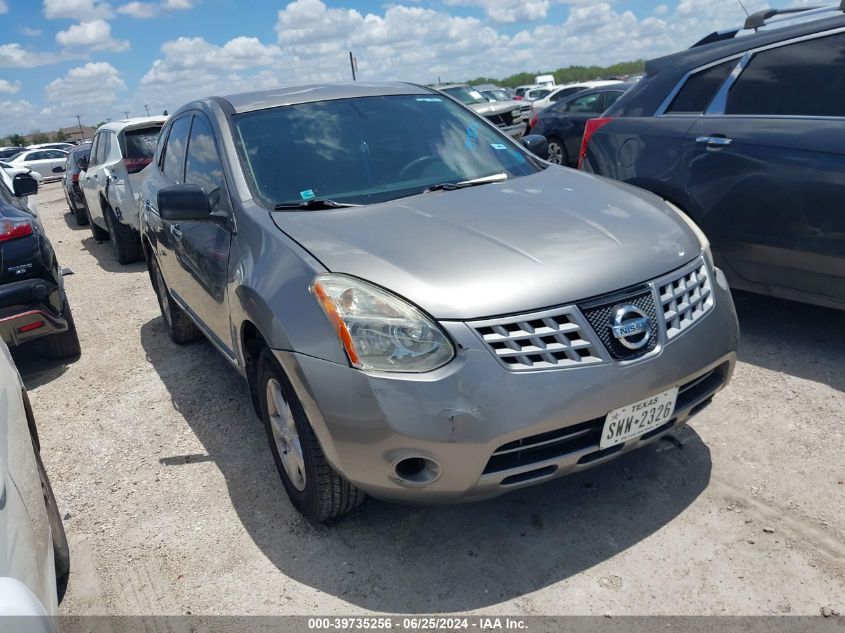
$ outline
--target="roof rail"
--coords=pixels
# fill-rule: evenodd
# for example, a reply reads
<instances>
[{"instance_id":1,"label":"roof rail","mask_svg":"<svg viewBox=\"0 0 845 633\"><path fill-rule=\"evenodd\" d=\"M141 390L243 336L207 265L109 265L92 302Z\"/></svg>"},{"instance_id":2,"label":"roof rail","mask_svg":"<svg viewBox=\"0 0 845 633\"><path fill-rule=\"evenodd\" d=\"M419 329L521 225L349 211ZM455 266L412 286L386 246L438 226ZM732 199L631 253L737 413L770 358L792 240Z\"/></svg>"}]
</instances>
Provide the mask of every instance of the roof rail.
<instances>
[{"instance_id":1,"label":"roof rail","mask_svg":"<svg viewBox=\"0 0 845 633\"><path fill-rule=\"evenodd\" d=\"M816 7L812 7L777 9L767 9L756 12L748 16L743 26L711 33L695 43L689 48L693 48L714 42L732 39L740 32L744 30L755 30L773 23L781 22L828 12L845 12L845 0L841 0L839 4Z\"/></svg>"}]
</instances>

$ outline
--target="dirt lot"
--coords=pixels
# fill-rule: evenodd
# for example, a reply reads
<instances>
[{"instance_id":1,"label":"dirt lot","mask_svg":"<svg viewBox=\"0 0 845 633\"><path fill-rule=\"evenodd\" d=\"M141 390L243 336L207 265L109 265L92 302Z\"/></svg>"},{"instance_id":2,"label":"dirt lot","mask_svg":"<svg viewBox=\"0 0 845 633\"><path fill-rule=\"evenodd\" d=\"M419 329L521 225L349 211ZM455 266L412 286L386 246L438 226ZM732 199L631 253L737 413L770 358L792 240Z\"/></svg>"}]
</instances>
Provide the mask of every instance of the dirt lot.
<instances>
[{"instance_id":1,"label":"dirt lot","mask_svg":"<svg viewBox=\"0 0 845 633\"><path fill-rule=\"evenodd\" d=\"M587 472L484 503L450 507L405 507L370 501L359 512L330 528L313 528L298 517L283 494L261 427L252 411L245 384L207 342L177 347L166 334L144 265L118 266L107 243L95 243L88 228L74 226L58 185L46 185L39 196L41 215L62 263L75 273L65 279L82 341L83 357L66 367L37 360L32 350L18 350L16 357L27 382L40 428L44 458L66 520L74 568L61 610L66 614L303 614L477 612L504 614L816 614L825 606L845 613L845 314L741 293L737 299L743 333L741 359L732 384L672 442L664 441Z\"/></svg>"}]
</instances>

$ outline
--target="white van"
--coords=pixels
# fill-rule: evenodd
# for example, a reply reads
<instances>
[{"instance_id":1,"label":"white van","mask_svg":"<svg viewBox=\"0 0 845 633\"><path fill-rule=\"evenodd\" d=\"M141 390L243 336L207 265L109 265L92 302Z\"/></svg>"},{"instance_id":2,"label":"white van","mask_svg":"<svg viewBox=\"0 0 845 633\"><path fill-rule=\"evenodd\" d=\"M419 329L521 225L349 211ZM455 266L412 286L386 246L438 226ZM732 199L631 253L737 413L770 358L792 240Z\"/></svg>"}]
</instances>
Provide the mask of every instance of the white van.
<instances>
[{"instance_id":1,"label":"white van","mask_svg":"<svg viewBox=\"0 0 845 633\"><path fill-rule=\"evenodd\" d=\"M552 87L556 85L554 75L549 74L545 75L540 75L535 77L535 84L546 87Z\"/></svg>"}]
</instances>

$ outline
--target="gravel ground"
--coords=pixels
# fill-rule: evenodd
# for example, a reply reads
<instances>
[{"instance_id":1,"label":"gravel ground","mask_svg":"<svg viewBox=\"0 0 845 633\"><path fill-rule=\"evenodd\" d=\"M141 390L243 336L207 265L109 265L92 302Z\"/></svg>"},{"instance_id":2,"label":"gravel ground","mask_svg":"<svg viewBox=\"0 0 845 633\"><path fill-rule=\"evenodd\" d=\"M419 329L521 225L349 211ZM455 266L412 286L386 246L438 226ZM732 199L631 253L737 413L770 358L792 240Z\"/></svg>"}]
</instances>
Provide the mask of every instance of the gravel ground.
<instances>
[{"instance_id":1,"label":"gravel ground","mask_svg":"<svg viewBox=\"0 0 845 633\"><path fill-rule=\"evenodd\" d=\"M671 441L663 441L593 470L483 503L446 507L408 507L370 501L360 511L329 528L313 528L299 517L285 497L243 381L206 341L178 347L167 336L143 263L122 267L114 261L109 243L96 243L87 227L76 227L56 183L39 193L40 212L63 265L73 270L66 283L82 341L82 358L66 366L39 360L31 348L16 351L39 423L44 459L66 521L73 570L62 614L306 614L473 612L492 614L818 614L824 606L845 613L845 346L843 313L745 294L736 296L743 332L741 359L732 384Z\"/></svg>"}]
</instances>

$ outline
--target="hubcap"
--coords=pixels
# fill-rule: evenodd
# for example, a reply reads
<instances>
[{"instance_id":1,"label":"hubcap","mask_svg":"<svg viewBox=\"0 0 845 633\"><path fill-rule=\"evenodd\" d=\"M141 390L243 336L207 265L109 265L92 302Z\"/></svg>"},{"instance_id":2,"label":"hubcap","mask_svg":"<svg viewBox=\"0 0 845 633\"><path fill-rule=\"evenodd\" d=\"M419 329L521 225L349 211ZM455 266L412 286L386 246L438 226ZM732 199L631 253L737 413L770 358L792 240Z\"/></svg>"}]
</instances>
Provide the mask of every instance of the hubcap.
<instances>
[{"instance_id":1,"label":"hubcap","mask_svg":"<svg viewBox=\"0 0 845 633\"><path fill-rule=\"evenodd\" d=\"M549 161L558 165L562 165L563 161L563 152L561 146L554 142L548 143Z\"/></svg>"},{"instance_id":2,"label":"hubcap","mask_svg":"<svg viewBox=\"0 0 845 633\"><path fill-rule=\"evenodd\" d=\"M155 268L156 278L156 291L158 296L162 314L168 324L172 323L171 322L170 305L164 280L159 268L156 264Z\"/></svg>"},{"instance_id":3,"label":"hubcap","mask_svg":"<svg viewBox=\"0 0 845 633\"><path fill-rule=\"evenodd\" d=\"M276 447L281 460L288 477L295 488L300 491L305 490L306 480L304 460L300 441L291 409L283 395L280 383L276 380L271 378L268 382L266 396L269 420Z\"/></svg>"}]
</instances>

